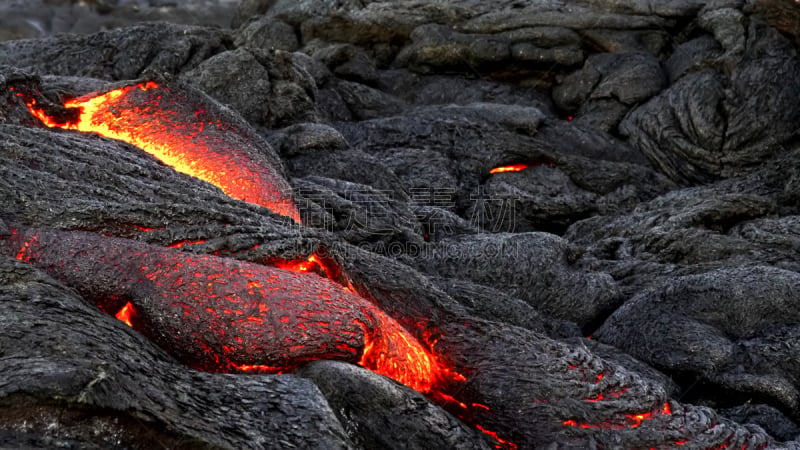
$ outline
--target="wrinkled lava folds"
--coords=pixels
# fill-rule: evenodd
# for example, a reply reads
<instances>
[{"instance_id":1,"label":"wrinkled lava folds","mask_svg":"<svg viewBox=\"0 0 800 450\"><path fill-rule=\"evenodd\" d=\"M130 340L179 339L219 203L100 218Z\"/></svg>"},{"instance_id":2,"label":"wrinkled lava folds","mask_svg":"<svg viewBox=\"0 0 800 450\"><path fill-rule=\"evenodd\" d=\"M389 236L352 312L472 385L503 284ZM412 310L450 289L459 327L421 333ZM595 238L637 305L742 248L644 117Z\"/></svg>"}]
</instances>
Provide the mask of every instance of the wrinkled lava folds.
<instances>
[{"instance_id":1,"label":"wrinkled lava folds","mask_svg":"<svg viewBox=\"0 0 800 450\"><path fill-rule=\"evenodd\" d=\"M66 284L74 287L103 310L126 322L189 366L208 371L256 371L274 373L287 372L310 360L329 359L349 361L396 380L421 392L428 392L448 374L422 344L396 321L367 300L347 288L314 273L303 273L210 255L194 255L123 239L103 237L87 233L58 231L26 233L15 231L11 238L3 241L4 252L44 270Z\"/></svg>"}]
</instances>

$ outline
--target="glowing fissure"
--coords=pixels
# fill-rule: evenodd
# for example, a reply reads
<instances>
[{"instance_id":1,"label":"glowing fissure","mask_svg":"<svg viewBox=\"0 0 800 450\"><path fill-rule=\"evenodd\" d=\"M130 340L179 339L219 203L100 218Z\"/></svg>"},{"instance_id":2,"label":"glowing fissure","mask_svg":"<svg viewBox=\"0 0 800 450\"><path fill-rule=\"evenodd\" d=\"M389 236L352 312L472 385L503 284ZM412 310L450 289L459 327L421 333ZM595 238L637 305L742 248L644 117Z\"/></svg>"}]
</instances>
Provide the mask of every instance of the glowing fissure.
<instances>
[{"instance_id":1,"label":"glowing fissure","mask_svg":"<svg viewBox=\"0 0 800 450\"><path fill-rule=\"evenodd\" d=\"M626 414L626 423L624 424L605 422L597 424L580 423L574 420L567 420L563 422L564 426L576 427L586 429L622 429L627 427L636 428L640 426L643 421L650 420L659 415L670 415L671 411L669 403L665 403L660 410L653 412L647 412L639 414Z\"/></svg>"},{"instance_id":2,"label":"glowing fissure","mask_svg":"<svg viewBox=\"0 0 800 450\"><path fill-rule=\"evenodd\" d=\"M487 429L480 424L476 422L474 417L476 411L483 413L492 411L488 406L478 403L472 403L468 405L452 396L440 391L434 391L430 393L429 397L437 403L450 410L460 419L472 424L477 430L490 437L495 443L494 447L498 449L513 450L517 450L517 445L514 443L501 437L498 433ZM463 377L459 380L464 381Z\"/></svg>"},{"instance_id":3,"label":"glowing fissure","mask_svg":"<svg viewBox=\"0 0 800 450\"><path fill-rule=\"evenodd\" d=\"M64 107L78 109L77 120L62 122L49 115L31 98L26 102L31 113L49 127L55 127L96 134L135 145L180 172L201 179L218 187L230 197L259 205L300 222L299 213L293 201L290 186L267 160L259 156L259 151L243 137L228 129L225 124L211 115L201 103L184 98L180 94L151 81L123 87L99 94L92 94L65 102Z\"/></svg>"},{"instance_id":4,"label":"glowing fissure","mask_svg":"<svg viewBox=\"0 0 800 450\"><path fill-rule=\"evenodd\" d=\"M517 450L517 445L509 441L507 441L501 438L493 431L487 430L480 425L476 425L476 428L485 434L490 436L500 443L494 447L499 448L507 448L511 450Z\"/></svg>"},{"instance_id":5,"label":"glowing fissure","mask_svg":"<svg viewBox=\"0 0 800 450\"><path fill-rule=\"evenodd\" d=\"M515 172L524 170L530 167L526 164L517 164L515 165L503 166L494 168L490 170L490 174L502 173L507 172Z\"/></svg>"}]
</instances>

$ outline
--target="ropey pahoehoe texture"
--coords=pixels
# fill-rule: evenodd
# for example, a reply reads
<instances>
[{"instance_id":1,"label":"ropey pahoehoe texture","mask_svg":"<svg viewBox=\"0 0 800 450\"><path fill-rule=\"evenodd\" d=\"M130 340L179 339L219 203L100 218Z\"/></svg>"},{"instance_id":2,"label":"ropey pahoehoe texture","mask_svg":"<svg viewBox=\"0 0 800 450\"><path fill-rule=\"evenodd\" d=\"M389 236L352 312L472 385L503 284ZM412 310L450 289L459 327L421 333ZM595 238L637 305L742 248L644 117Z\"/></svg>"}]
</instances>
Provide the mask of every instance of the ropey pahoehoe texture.
<instances>
[{"instance_id":1,"label":"ropey pahoehoe texture","mask_svg":"<svg viewBox=\"0 0 800 450\"><path fill-rule=\"evenodd\" d=\"M528 1L219 1L201 2L97 2L30 2L7 15L29 20L0 37L0 100L0 380L0 444L11 447L167 448L800 448L800 278L800 150L797 139L800 91L799 8L793 0L675 1L624 0ZM214 171L223 178L241 166L258 173L247 182L274 187L282 206L231 193L224 185L177 170L142 143L160 124L185 137L185 148L204 146L236 163ZM103 123L116 125L128 120L142 137L124 142L84 131L77 106L109 92L134 93L104 108ZM429 384L385 371L410 362L400 349L414 347L441 372ZM271 297L264 281L245 282L249 274L272 280L282 299L261 303L261 316L212 302ZM114 317L128 301L149 321L135 331ZM260 340L255 324L241 349L237 329L275 318L273 334ZM390 335L398 344L385 351L369 337ZM201 325L187 325L180 312L197 310ZM333 291L344 304L310 301ZM222 268L237 274L225 281L210 272ZM197 165L207 152L197 150L185 163ZM177 111L167 123L154 111ZM181 23L146 23L155 17ZM224 19L233 29L210 26Z\"/></svg>"}]
</instances>

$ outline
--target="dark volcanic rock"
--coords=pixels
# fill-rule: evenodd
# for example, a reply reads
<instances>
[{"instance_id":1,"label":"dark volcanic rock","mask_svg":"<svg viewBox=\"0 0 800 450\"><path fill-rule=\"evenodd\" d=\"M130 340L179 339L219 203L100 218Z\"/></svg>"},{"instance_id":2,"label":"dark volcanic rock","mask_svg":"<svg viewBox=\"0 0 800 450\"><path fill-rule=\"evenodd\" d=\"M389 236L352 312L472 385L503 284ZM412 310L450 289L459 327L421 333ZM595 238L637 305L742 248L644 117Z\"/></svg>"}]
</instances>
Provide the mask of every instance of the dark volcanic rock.
<instances>
[{"instance_id":1,"label":"dark volcanic rock","mask_svg":"<svg viewBox=\"0 0 800 450\"><path fill-rule=\"evenodd\" d=\"M227 27L234 13L233 0L86 0L82 1L64 0L3 0L0 4L0 40L34 38L61 33L91 33L148 22L166 22L180 24Z\"/></svg>"},{"instance_id":2,"label":"dark volcanic rock","mask_svg":"<svg viewBox=\"0 0 800 450\"><path fill-rule=\"evenodd\" d=\"M318 361L310 364L298 371L297 375L312 380L323 392L331 406L339 415L340 420L345 426L351 440L361 448L407 449L453 448L462 449L490 449L489 443L481 440L477 431L470 429L417 392L362 368L333 361ZM375 404L381 405L380 413L376 414Z\"/></svg>"},{"instance_id":3,"label":"dark volcanic rock","mask_svg":"<svg viewBox=\"0 0 800 450\"><path fill-rule=\"evenodd\" d=\"M316 119L314 100L316 96L316 86L311 76L295 63L291 53L276 50L239 49L218 54L204 61L193 69L182 74L182 79L210 95L218 101L231 107L253 124L272 127Z\"/></svg>"},{"instance_id":4,"label":"dark volcanic rock","mask_svg":"<svg viewBox=\"0 0 800 450\"><path fill-rule=\"evenodd\" d=\"M584 327L595 322L621 303L614 281L607 274L576 271L570 267L573 261L579 257L578 249L570 247L566 241L547 233L518 233L520 234L480 235L443 240L431 248L420 263L429 273L486 284L524 300L540 311L554 317L573 321Z\"/></svg>"},{"instance_id":5,"label":"dark volcanic rock","mask_svg":"<svg viewBox=\"0 0 800 450\"><path fill-rule=\"evenodd\" d=\"M552 91L556 106L577 116L575 123L584 123L607 132L616 126L632 105L645 101L662 90L666 85L666 79L658 59L647 53L612 54L606 53L591 56L582 69L565 78L563 82Z\"/></svg>"},{"instance_id":6,"label":"dark volcanic rock","mask_svg":"<svg viewBox=\"0 0 800 450\"><path fill-rule=\"evenodd\" d=\"M727 418L743 424L752 424L760 426L777 439L788 441L797 438L800 434L800 428L776 408L762 404L746 404L732 408L720 410L720 413Z\"/></svg>"},{"instance_id":7,"label":"dark volcanic rock","mask_svg":"<svg viewBox=\"0 0 800 450\"><path fill-rule=\"evenodd\" d=\"M400 98L410 104L417 105L443 105L452 104L465 105L475 103L490 103L512 105L530 106L538 109L549 116L554 116L552 103L549 97L538 90L528 87L523 87L516 84L456 76L430 75L421 75L403 69L379 71L380 88Z\"/></svg>"},{"instance_id":8,"label":"dark volcanic rock","mask_svg":"<svg viewBox=\"0 0 800 450\"><path fill-rule=\"evenodd\" d=\"M668 190L673 184L645 166L646 162L640 153L607 134L597 130L546 119L542 111L529 107L479 103L462 106L454 105L418 108L413 113L354 124L336 124L353 147L380 158L384 164L396 174L409 192L427 200L431 206L447 206L472 223L489 231L525 231L540 230L561 233L572 223L598 213L609 213L629 208ZM489 174L492 167L526 163L530 169L520 172Z\"/></svg>"},{"instance_id":9,"label":"dark volcanic rock","mask_svg":"<svg viewBox=\"0 0 800 450\"><path fill-rule=\"evenodd\" d=\"M621 134L629 136L632 143L642 150L661 171L677 182L701 182L734 175L779 152L784 144L793 136L800 116L791 99L800 91L800 61L795 47L775 30L752 24L746 42L729 43L728 53L721 59L719 68L711 68L687 73L661 94L631 112L620 125Z\"/></svg>"},{"instance_id":10,"label":"dark volcanic rock","mask_svg":"<svg viewBox=\"0 0 800 450\"><path fill-rule=\"evenodd\" d=\"M29 70L41 75L83 76L112 80L127 80L137 78L146 70L176 74L193 68L212 55L226 50L230 43L230 38L220 30L199 27L176 25L149 24L129 28L107 31L88 36L76 35L4 42L0 44L0 64L10 65Z\"/></svg>"},{"instance_id":11,"label":"dark volcanic rock","mask_svg":"<svg viewBox=\"0 0 800 450\"><path fill-rule=\"evenodd\" d=\"M313 52L311 56L325 64L336 76L344 79L367 84L374 84L377 80L377 74L374 62L365 51L358 47L346 44L338 44L323 47Z\"/></svg>"},{"instance_id":12,"label":"dark volcanic rock","mask_svg":"<svg viewBox=\"0 0 800 450\"><path fill-rule=\"evenodd\" d=\"M595 337L655 366L744 396L758 396L775 400L788 411L797 411L800 400L798 373L800 369L794 356L800 339L798 324L800 320L796 306L800 278L797 273L768 267L742 267L671 279L659 287L641 293L627 302L595 333ZM705 399L724 406L726 400Z\"/></svg>"},{"instance_id":13,"label":"dark volcanic rock","mask_svg":"<svg viewBox=\"0 0 800 450\"><path fill-rule=\"evenodd\" d=\"M236 33L235 43L237 47L241 47L263 49L275 49L292 52L298 49L299 45L298 40L293 27L275 18L261 16L256 19L242 26Z\"/></svg>"},{"instance_id":14,"label":"dark volcanic rock","mask_svg":"<svg viewBox=\"0 0 800 450\"><path fill-rule=\"evenodd\" d=\"M428 24L416 28L410 36L412 43L404 48L397 56L397 64L424 73L439 69L484 70L513 61L546 65L574 66L583 62L584 54L578 45L580 41L576 34L571 34L565 29L558 37L559 30L541 30L531 29L528 33L520 32L504 34L466 34L453 31L450 27L443 25ZM542 41L557 47L536 47Z\"/></svg>"},{"instance_id":15,"label":"dark volcanic rock","mask_svg":"<svg viewBox=\"0 0 800 450\"><path fill-rule=\"evenodd\" d=\"M370 311L393 318L443 370L426 397L384 377L342 362L316 361L298 369L301 376L227 376L189 371L137 334L88 305L99 280L77 282L74 291L30 267L8 257L0 261L0 346L3 350L0 383L0 443L20 447L150 448L160 443L175 448L491 448L509 440L521 448L797 448L800 401L799 349L800 152L797 141L800 64L797 54L800 7L792 0L578 0L518 1L250 0L239 3L233 31L173 24L141 25L87 35L48 36L55 31L92 30L157 13L165 17L215 2L73 1L0 3L4 35L39 37L0 43L0 238L9 243L12 230L34 228L91 235L92 246L43 268L53 274L68 260L96 252L106 256L123 237L130 246L196 259L212 254L227 264L285 265L327 276ZM33 101L54 120L74 121L79 112L60 105L71 98L152 78L202 100L257 153L269 160L292 187L303 225L258 206L231 199L215 186L178 173L135 146L92 135L46 128L28 110ZM238 331L232 322L218 321L228 339ZM203 112L185 110L189 128ZM16 243L2 251L25 260ZM343 360L364 364L356 349ZM153 339L169 348L167 333Z\"/></svg>"},{"instance_id":16,"label":"dark volcanic rock","mask_svg":"<svg viewBox=\"0 0 800 450\"><path fill-rule=\"evenodd\" d=\"M0 146L2 206L5 219L18 223L67 229L80 229L126 237L145 236L154 243L169 244L185 240L209 239L209 244L222 235L218 230L231 226L241 232L249 229L254 233L292 233L287 219L283 220L285 228L275 226L268 211L255 205L232 200L215 187L191 177L176 172L135 147L95 137L2 125L0 131L5 136ZM44 191L35 187L40 183L45 183L51 188ZM114 185L106 184L109 173L113 173ZM29 152L29 148L36 146L44 152ZM71 193L67 201L62 194L66 192ZM224 246L225 239L220 239L217 245ZM208 228L197 225L216 223ZM202 202L204 206L192 205L196 201ZM159 188L165 182L170 188Z\"/></svg>"}]
</instances>

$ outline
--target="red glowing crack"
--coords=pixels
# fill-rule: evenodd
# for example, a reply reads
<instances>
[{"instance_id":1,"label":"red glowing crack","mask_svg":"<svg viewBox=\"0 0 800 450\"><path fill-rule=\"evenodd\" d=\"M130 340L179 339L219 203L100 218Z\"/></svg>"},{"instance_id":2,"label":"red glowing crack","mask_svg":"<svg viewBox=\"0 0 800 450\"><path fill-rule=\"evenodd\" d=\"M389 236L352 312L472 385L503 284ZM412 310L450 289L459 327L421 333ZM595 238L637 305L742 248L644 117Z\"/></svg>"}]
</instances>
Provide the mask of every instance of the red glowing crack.
<instances>
[{"instance_id":1,"label":"red glowing crack","mask_svg":"<svg viewBox=\"0 0 800 450\"><path fill-rule=\"evenodd\" d=\"M594 424L580 423L574 420L567 420L563 422L564 426L574 427L586 429L594 428L595 429L622 429L626 427L635 428L639 427L643 421L652 420L655 416L671 414L671 409L669 403L665 403L660 410L653 412L648 412L637 414L626 414L625 416L626 420L624 424L605 422L598 424Z\"/></svg>"},{"instance_id":2,"label":"red glowing crack","mask_svg":"<svg viewBox=\"0 0 800 450\"><path fill-rule=\"evenodd\" d=\"M210 108L201 101L153 82L147 82L115 89L104 93L95 93L65 102L64 107L78 109L77 120L62 122L52 117L38 107L34 98L27 101L28 109L47 126L98 134L102 136L127 142L140 148L178 171L198 178L217 186L230 197L259 205L300 222L298 211L294 203L291 188L275 168L248 139L237 133L209 112Z\"/></svg>"}]
</instances>

